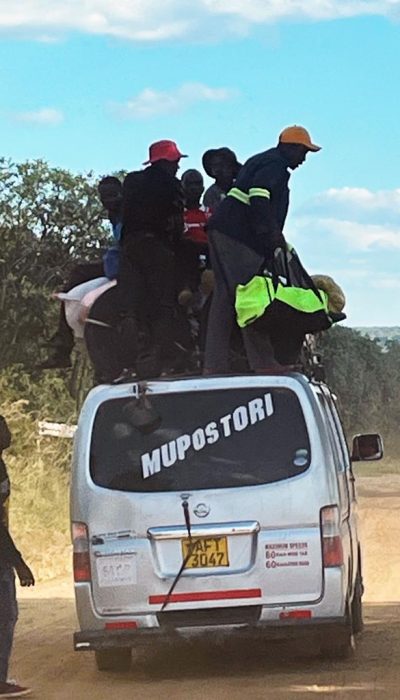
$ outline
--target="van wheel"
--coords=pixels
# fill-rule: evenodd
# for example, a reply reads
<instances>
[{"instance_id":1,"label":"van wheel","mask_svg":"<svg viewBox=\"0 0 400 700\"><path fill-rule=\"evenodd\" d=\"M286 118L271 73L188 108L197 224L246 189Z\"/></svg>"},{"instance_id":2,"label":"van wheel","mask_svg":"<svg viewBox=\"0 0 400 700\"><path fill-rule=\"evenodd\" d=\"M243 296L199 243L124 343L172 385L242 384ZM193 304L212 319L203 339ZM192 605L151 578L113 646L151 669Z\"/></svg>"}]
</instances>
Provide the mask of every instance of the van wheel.
<instances>
[{"instance_id":1,"label":"van wheel","mask_svg":"<svg viewBox=\"0 0 400 700\"><path fill-rule=\"evenodd\" d=\"M330 636L323 641L320 648L321 654L324 658L334 660L347 659L353 655L355 648L355 644L353 630L353 626L350 612L348 612L345 626L339 629L330 631Z\"/></svg>"},{"instance_id":2,"label":"van wheel","mask_svg":"<svg viewBox=\"0 0 400 700\"><path fill-rule=\"evenodd\" d=\"M131 664L131 648L122 647L121 648L101 650L95 650L95 657L96 663L98 671L129 671Z\"/></svg>"},{"instance_id":3,"label":"van wheel","mask_svg":"<svg viewBox=\"0 0 400 700\"><path fill-rule=\"evenodd\" d=\"M359 569L358 569L356 577L354 593L351 605L351 613L353 633L356 634L360 633L363 629L364 624L363 622L362 599L363 587L361 575Z\"/></svg>"}]
</instances>

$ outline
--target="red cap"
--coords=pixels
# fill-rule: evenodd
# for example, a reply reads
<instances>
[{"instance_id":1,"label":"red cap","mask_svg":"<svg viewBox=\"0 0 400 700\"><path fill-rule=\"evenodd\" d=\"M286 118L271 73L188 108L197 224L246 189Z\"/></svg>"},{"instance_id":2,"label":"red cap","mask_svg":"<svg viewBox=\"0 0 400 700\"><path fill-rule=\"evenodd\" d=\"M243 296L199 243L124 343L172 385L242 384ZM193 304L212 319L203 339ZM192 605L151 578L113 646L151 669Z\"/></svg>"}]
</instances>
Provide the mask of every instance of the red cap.
<instances>
[{"instance_id":1,"label":"red cap","mask_svg":"<svg viewBox=\"0 0 400 700\"><path fill-rule=\"evenodd\" d=\"M177 161L183 157L187 157L187 155L182 154L179 150L175 142L168 140L161 140L150 145L149 150L149 159L142 164L146 165L150 163L154 163L160 160Z\"/></svg>"}]
</instances>

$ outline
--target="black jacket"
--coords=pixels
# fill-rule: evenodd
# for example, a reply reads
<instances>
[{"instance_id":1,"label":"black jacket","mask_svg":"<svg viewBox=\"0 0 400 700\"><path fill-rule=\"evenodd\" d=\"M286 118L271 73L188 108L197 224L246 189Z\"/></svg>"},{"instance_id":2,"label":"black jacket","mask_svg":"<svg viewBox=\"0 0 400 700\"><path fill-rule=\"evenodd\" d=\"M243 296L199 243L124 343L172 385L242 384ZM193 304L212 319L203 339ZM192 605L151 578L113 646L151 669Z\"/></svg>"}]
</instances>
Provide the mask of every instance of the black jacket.
<instances>
[{"instance_id":1,"label":"black jacket","mask_svg":"<svg viewBox=\"0 0 400 700\"><path fill-rule=\"evenodd\" d=\"M122 235L121 239L122 247L131 239L145 233L152 233L169 243L174 242L182 236L184 228L183 213L183 196L180 181L167 173L161 168L154 164L141 171L129 173L124 180L123 189Z\"/></svg>"},{"instance_id":2,"label":"black jacket","mask_svg":"<svg viewBox=\"0 0 400 700\"><path fill-rule=\"evenodd\" d=\"M3 506L0 502L0 569L11 566L15 568L17 566L22 562L22 558L19 552L16 548L12 539L3 521L4 517Z\"/></svg>"},{"instance_id":3,"label":"black jacket","mask_svg":"<svg viewBox=\"0 0 400 700\"><path fill-rule=\"evenodd\" d=\"M239 172L232 193L238 190L247 198L247 202L240 201L230 194L220 204L216 212L209 221L208 228L217 230L240 241L251 248L264 257L269 258L276 247L283 244L282 234L289 206L289 192L288 183L290 175L287 162L283 157L279 148L273 148L249 158Z\"/></svg>"}]
</instances>

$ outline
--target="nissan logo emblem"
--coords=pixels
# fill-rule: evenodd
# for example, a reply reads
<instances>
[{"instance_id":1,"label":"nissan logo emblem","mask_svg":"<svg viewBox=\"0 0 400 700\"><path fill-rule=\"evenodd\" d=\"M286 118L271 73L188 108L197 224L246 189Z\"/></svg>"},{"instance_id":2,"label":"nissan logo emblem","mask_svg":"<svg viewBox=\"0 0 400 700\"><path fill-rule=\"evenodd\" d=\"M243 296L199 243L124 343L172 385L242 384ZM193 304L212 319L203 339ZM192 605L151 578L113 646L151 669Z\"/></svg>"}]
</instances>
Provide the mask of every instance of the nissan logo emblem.
<instances>
[{"instance_id":1,"label":"nissan logo emblem","mask_svg":"<svg viewBox=\"0 0 400 700\"><path fill-rule=\"evenodd\" d=\"M203 518L209 515L210 511L210 507L204 503L198 503L194 508L194 513L197 517L202 518Z\"/></svg>"}]
</instances>

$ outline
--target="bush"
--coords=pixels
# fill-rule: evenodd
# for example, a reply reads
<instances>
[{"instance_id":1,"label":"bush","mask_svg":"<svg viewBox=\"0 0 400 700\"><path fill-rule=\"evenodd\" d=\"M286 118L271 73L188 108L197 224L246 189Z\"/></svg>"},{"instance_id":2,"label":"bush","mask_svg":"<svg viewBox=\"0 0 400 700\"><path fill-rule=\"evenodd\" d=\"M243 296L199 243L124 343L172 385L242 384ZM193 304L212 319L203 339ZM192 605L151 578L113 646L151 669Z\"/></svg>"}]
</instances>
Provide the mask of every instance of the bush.
<instances>
[{"instance_id":1,"label":"bush","mask_svg":"<svg viewBox=\"0 0 400 700\"><path fill-rule=\"evenodd\" d=\"M53 578L70 571L71 554L70 550L68 493L72 440L39 436L38 422L45 419L54 421L75 422L76 417L73 403L66 390L62 379L48 376L34 383L27 374L14 368L0 373L0 394L2 398L0 411L6 418L12 433L12 445L4 454L11 481L10 528L18 548L31 566L38 580Z\"/></svg>"}]
</instances>

